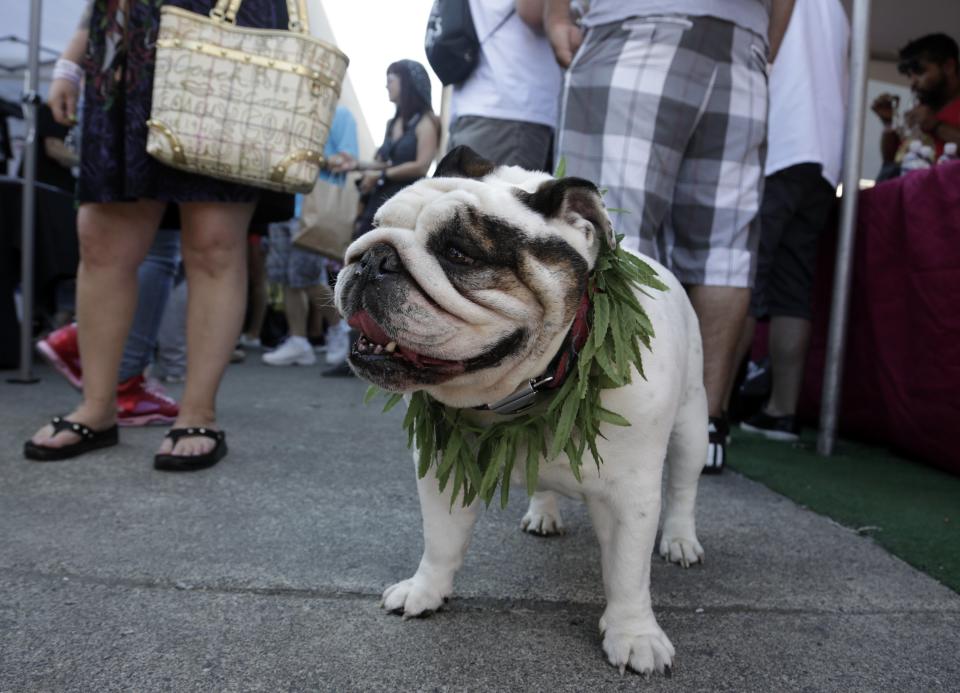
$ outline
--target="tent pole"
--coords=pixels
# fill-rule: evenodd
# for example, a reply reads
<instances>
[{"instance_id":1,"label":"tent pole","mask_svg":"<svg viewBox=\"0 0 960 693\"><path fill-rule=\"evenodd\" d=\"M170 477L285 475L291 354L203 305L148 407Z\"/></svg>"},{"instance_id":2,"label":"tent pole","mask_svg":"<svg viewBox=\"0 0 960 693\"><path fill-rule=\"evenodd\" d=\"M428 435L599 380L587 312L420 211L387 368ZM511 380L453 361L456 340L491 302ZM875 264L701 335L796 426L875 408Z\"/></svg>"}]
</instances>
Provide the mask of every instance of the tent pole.
<instances>
[{"instance_id":1,"label":"tent pole","mask_svg":"<svg viewBox=\"0 0 960 693\"><path fill-rule=\"evenodd\" d=\"M32 375L32 332L34 305L34 239L37 145L39 62L39 52L41 32L41 10L42 0L31 0L29 45L28 50L28 66L22 100L26 127L26 136L24 154L24 178L22 183L21 226L21 275L22 319L20 325L20 359L18 378L13 382L26 383L36 382Z\"/></svg>"},{"instance_id":2,"label":"tent pole","mask_svg":"<svg viewBox=\"0 0 960 693\"><path fill-rule=\"evenodd\" d=\"M833 291L822 396L822 402L817 450L820 455L827 456L832 454L836 437L850 292L852 259L855 236L861 167L865 105L871 0L854 0L851 32L849 99L847 116L841 218L835 265Z\"/></svg>"}]
</instances>

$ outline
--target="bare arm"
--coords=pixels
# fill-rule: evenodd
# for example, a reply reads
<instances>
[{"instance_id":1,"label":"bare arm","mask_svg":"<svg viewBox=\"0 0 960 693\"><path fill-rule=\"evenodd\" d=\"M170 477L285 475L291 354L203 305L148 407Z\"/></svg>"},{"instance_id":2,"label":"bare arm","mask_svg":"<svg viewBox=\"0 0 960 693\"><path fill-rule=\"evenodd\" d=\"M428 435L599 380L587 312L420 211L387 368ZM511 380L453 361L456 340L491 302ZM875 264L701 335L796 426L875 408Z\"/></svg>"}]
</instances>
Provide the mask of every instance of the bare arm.
<instances>
[{"instance_id":1,"label":"bare arm","mask_svg":"<svg viewBox=\"0 0 960 693\"><path fill-rule=\"evenodd\" d=\"M78 27L59 59L74 64L73 71L77 75L70 79L57 78L52 81L47 100L53 114L54 120L61 125L70 125L76 122L76 110L79 97L79 82L82 78L80 71L76 66L81 62L86 52L89 36L89 25L94 0L89 0L79 22Z\"/></svg>"},{"instance_id":2,"label":"bare arm","mask_svg":"<svg viewBox=\"0 0 960 693\"><path fill-rule=\"evenodd\" d=\"M425 176L436 156L439 144L439 134L433 118L424 116L416 126L417 144L416 160L391 166L384 169L383 174L386 179L402 181L421 178Z\"/></svg>"},{"instance_id":3,"label":"bare arm","mask_svg":"<svg viewBox=\"0 0 960 693\"><path fill-rule=\"evenodd\" d=\"M570 5L569 0L545 0L543 23L546 35L551 44L558 64L565 69L569 66L583 39L583 32L573 21L570 12Z\"/></svg>"},{"instance_id":4,"label":"bare arm","mask_svg":"<svg viewBox=\"0 0 960 693\"><path fill-rule=\"evenodd\" d=\"M65 168L70 168L79 163L79 158L75 152L65 145L64 140L54 137L45 137L43 141L44 150L47 155Z\"/></svg>"},{"instance_id":5,"label":"bare arm","mask_svg":"<svg viewBox=\"0 0 960 693\"><path fill-rule=\"evenodd\" d=\"M517 13L522 20L529 28L538 33L543 33L544 29L544 25L543 21L545 6L545 0L517 0L516 5Z\"/></svg>"},{"instance_id":6,"label":"bare arm","mask_svg":"<svg viewBox=\"0 0 960 693\"><path fill-rule=\"evenodd\" d=\"M62 125L71 125L76 122L76 112L79 95L79 85L65 79L54 79L51 84L47 100L56 122ZM60 58L75 63L80 63L86 51L88 39L88 30L84 23L74 34Z\"/></svg>"},{"instance_id":7,"label":"bare arm","mask_svg":"<svg viewBox=\"0 0 960 693\"><path fill-rule=\"evenodd\" d=\"M77 29L80 30L88 30L92 14L93 7L95 0L88 0L87 4L81 16Z\"/></svg>"},{"instance_id":8,"label":"bare arm","mask_svg":"<svg viewBox=\"0 0 960 693\"><path fill-rule=\"evenodd\" d=\"M894 129L889 127L885 127L881 135L880 144L881 156L884 164L894 163L897 152L901 143L901 138L898 132Z\"/></svg>"},{"instance_id":9,"label":"bare arm","mask_svg":"<svg viewBox=\"0 0 960 693\"><path fill-rule=\"evenodd\" d=\"M330 158L327 164L327 168L334 173L346 173L358 171L377 171L382 170L388 166L388 163L383 161L378 153L374 159L370 161L361 161L354 158L350 153L344 152L339 152Z\"/></svg>"},{"instance_id":10,"label":"bare arm","mask_svg":"<svg viewBox=\"0 0 960 693\"><path fill-rule=\"evenodd\" d=\"M89 35L89 31L86 24L82 24L74 34L61 56L63 58L79 64L82 60L86 51Z\"/></svg>"},{"instance_id":11,"label":"bare arm","mask_svg":"<svg viewBox=\"0 0 960 693\"><path fill-rule=\"evenodd\" d=\"M330 158L328 163L328 167L331 172L336 174L343 173L371 171L380 171L387 167L389 163L382 160L379 148L373 160L363 161L356 158L349 153L345 152L340 152ZM387 124L388 131L393 129L393 118Z\"/></svg>"},{"instance_id":12,"label":"bare arm","mask_svg":"<svg viewBox=\"0 0 960 693\"><path fill-rule=\"evenodd\" d=\"M768 32L769 50L770 52L769 57L770 63L774 61L778 52L789 23L794 8L795 0L772 0L771 14Z\"/></svg>"}]
</instances>

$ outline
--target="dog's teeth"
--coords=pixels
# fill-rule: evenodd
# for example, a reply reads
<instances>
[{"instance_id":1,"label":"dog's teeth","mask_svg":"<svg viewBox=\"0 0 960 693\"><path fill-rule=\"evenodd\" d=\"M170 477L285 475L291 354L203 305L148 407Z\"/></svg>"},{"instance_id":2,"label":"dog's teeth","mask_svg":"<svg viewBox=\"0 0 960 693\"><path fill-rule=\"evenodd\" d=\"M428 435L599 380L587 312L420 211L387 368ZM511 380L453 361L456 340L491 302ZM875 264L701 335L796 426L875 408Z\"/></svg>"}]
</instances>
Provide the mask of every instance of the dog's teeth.
<instances>
[{"instance_id":1,"label":"dog's teeth","mask_svg":"<svg viewBox=\"0 0 960 693\"><path fill-rule=\"evenodd\" d=\"M395 341L391 341L386 345L385 350L388 353L392 353L396 350L397 345Z\"/></svg>"}]
</instances>

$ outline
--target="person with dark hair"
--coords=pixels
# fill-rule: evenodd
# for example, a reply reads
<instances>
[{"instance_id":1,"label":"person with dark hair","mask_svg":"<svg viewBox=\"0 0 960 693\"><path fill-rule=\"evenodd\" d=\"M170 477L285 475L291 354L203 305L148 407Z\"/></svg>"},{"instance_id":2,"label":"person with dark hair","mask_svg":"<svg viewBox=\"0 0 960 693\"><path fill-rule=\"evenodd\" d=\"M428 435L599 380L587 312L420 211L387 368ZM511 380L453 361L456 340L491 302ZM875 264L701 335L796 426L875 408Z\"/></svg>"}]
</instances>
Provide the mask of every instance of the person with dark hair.
<instances>
[{"instance_id":1,"label":"person with dark hair","mask_svg":"<svg viewBox=\"0 0 960 693\"><path fill-rule=\"evenodd\" d=\"M395 115L388 121L383 143L371 162L362 162L342 152L331 163L331 171L336 174L362 170L364 174L359 183L363 208L356 222L354 235L358 237L372 228L374 215L383 203L400 190L426 175L438 151L440 135L440 123L433 111L431 103L431 86L427 72L423 65L413 60L401 60L391 64L387 70L387 88L389 100L396 105Z\"/></svg>"},{"instance_id":2,"label":"person with dark hair","mask_svg":"<svg viewBox=\"0 0 960 693\"><path fill-rule=\"evenodd\" d=\"M941 155L946 142L960 143L960 59L957 42L947 34L937 33L924 36L908 43L899 52L898 71L909 78L911 88L917 100L916 106L904 114L905 125L920 132L932 141L937 157ZM892 178L899 173L896 157L904 136L893 124L897 98L888 94L880 94L872 104L872 109L883 122L884 130L881 140L883 165L879 179Z\"/></svg>"}]
</instances>

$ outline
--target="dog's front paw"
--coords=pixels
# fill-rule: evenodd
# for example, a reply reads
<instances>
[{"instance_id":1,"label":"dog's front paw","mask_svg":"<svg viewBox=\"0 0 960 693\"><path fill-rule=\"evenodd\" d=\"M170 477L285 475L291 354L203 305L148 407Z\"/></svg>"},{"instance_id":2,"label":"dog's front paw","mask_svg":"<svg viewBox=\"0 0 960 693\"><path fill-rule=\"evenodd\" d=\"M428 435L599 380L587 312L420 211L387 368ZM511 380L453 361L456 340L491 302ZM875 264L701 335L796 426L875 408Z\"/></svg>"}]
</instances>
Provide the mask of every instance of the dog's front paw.
<instances>
[{"instance_id":1,"label":"dog's front paw","mask_svg":"<svg viewBox=\"0 0 960 693\"><path fill-rule=\"evenodd\" d=\"M670 676L672 662L675 652L673 645L653 618L642 620L635 624L628 622L609 626L602 617L600 625L603 636L603 648L609 662L620 670L621 675L628 668L640 674L649 674L654 671Z\"/></svg>"},{"instance_id":2,"label":"dog's front paw","mask_svg":"<svg viewBox=\"0 0 960 693\"><path fill-rule=\"evenodd\" d=\"M404 619L428 616L441 607L449 595L449 591L445 592L431 585L424 577L416 575L411 578L392 585L384 591L381 601L381 607L394 614L403 615Z\"/></svg>"},{"instance_id":3,"label":"dog's front paw","mask_svg":"<svg viewBox=\"0 0 960 693\"><path fill-rule=\"evenodd\" d=\"M703 563L705 554L703 549L693 532L669 532L665 527L660 543L659 552L662 557L670 562L680 564L685 568L697 563Z\"/></svg>"}]
</instances>

